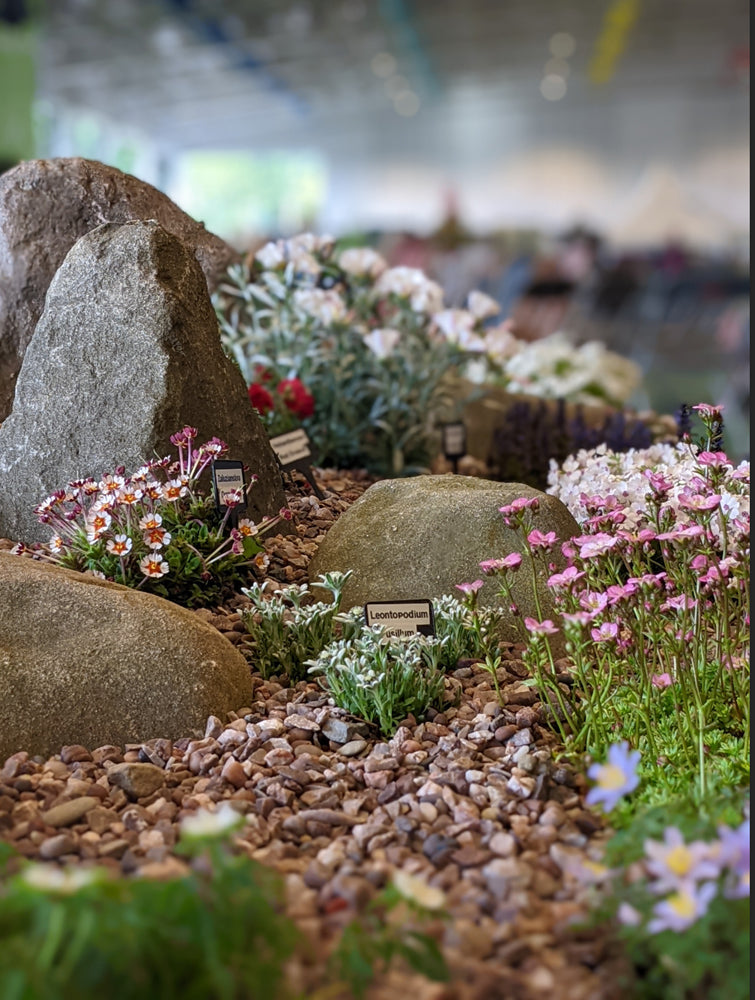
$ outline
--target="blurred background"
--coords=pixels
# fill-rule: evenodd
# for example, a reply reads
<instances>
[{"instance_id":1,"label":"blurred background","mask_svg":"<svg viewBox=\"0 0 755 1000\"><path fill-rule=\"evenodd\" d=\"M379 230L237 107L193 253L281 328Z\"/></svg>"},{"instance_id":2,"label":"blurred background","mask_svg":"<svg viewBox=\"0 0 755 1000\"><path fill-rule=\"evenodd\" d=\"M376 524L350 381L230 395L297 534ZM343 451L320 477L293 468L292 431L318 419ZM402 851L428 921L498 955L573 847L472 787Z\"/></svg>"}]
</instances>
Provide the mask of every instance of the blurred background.
<instances>
[{"instance_id":1,"label":"blurred background","mask_svg":"<svg viewBox=\"0 0 755 1000\"><path fill-rule=\"evenodd\" d=\"M481 288L500 301L518 336L533 340L563 329L578 341L596 338L642 365L646 381L632 404L671 413L683 402L725 403L729 447L739 458L749 454L749 7L741 0L293 0L0 0L0 171L30 157L80 156L101 160L150 182L238 249L252 251L268 239L307 230L377 247L392 263L422 267L445 287L447 304L460 305L469 289Z\"/></svg>"}]
</instances>

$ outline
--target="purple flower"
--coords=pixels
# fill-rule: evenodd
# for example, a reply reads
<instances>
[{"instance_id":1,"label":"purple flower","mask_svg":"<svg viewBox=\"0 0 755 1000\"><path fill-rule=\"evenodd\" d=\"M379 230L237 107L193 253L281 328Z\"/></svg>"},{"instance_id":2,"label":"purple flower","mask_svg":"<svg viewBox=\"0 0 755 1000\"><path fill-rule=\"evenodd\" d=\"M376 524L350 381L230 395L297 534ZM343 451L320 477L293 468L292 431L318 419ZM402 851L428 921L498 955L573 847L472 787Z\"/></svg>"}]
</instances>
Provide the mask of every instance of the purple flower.
<instances>
[{"instance_id":1,"label":"purple flower","mask_svg":"<svg viewBox=\"0 0 755 1000\"><path fill-rule=\"evenodd\" d=\"M748 818L738 828L734 829L724 826L719 827L719 843L718 858L723 867L727 868L729 872L724 891L724 895L728 898L738 898L749 897L750 891L750 822Z\"/></svg>"},{"instance_id":2,"label":"purple flower","mask_svg":"<svg viewBox=\"0 0 755 1000\"><path fill-rule=\"evenodd\" d=\"M629 744L625 741L609 746L607 764L593 764L588 770L588 775L595 783L588 793L585 799L586 804L591 805L601 804L605 812L610 812L623 797L637 787L640 779L636 772L640 757L640 751L630 751Z\"/></svg>"},{"instance_id":3,"label":"purple flower","mask_svg":"<svg viewBox=\"0 0 755 1000\"><path fill-rule=\"evenodd\" d=\"M671 896L655 905L653 911L655 918L648 923L647 930L652 934L667 930L678 932L685 930L705 914L711 901L716 894L716 885L711 881L698 886L693 882L679 886Z\"/></svg>"},{"instance_id":4,"label":"purple flower","mask_svg":"<svg viewBox=\"0 0 755 1000\"><path fill-rule=\"evenodd\" d=\"M655 881L651 887L653 891L658 892L675 889L691 881L698 881L708 878L718 878L721 865L716 861L710 845L702 841L686 843L682 834L677 827L666 827L663 841L646 840L644 846L647 857L646 868Z\"/></svg>"},{"instance_id":5,"label":"purple flower","mask_svg":"<svg viewBox=\"0 0 755 1000\"><path fill-rule=\"evenodd\" d=\"M704 451L698 454L696 461L699 465L714 468L722 468L731 464L725 452L716 452Z\"/></svg>"},{"instance_id":6,"label":"purple flower","mask_svg":"<svg viewBox=\"0 0 755 1000\"><path fill-rule=\"evenodd\" d=\"M530 633L537 635L550 635L557 634L560 630L554 624L552 620L547 619L539 623L536 619L529 617L525 617L523 621L525 626Z\"/></svg>"}]
</instances>

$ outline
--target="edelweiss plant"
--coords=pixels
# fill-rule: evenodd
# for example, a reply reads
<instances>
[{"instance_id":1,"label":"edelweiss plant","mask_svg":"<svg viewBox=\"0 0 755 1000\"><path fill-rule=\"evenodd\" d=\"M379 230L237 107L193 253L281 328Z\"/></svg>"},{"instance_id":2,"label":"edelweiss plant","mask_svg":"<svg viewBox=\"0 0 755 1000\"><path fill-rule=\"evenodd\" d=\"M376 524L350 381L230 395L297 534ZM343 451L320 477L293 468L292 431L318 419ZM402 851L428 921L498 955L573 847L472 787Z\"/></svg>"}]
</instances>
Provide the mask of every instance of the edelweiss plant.
<instances>
[{"instance_id":1,"label":"edelweiss plant","mask_svg":"<svg viewBox=\"0 0 755 1000\"><path fill-rule=\"evenodd\" d=\"M417 635L406 638L393 638L383 626L365 627L356 638L333 642L308 664L310 674L322 677L337 705L349 712L377 725L383 735L392 735L407 715L423 716L429 707L441 707L445 688L445 676L442 666L444 648L448 640Z\"/></svg>"},{"instance_id":2,"label":"edelweiss plant","mask_svg":"<svg viewBox=\"0 0 755 1000\"><path fill-rule=\"evenodd\" d=\"M144 589L190 607L216 604L248 578L249 571L265 568L268 560L258 539L291 514L286 510L257 524L245 517L229 529L228 518L243 498L228 497L225 516L218 516L213 500L200 489L200 478L212 461L227 454L227 446L217 438L195 447L196 428L185 427L170 438L178 450L177 458L167 457L149 461L129 476L121 466L98 481L90 477L72 482L34 508L40 521L54 531L46 546L16 546L13 551L138 589ZM257 480L252 475L248 490Z\"/></svg>"},{"instance_id":3,"label":"edelweiss plant","mask_svg":"<svg viewBox=\"0 0 755 1000\"><path fill-rule=\"evenodd\" d=\"M381 256L367 247L335 251L332 240L306 234L263 246L248 266L231 268L215 299L225 350L235 358L255 396L267 402L260 391L287 380L300 380L314 399L314 411L301 417L313 443L317 465L332 464L341 468L362 465L384 475L396 475L426 467L438 448L436 424L451 402L444 390L444 378L464 365L472 353L464 342L455 310L443 310L443 290L416 268L389 268ZM462 326L479 332L493 302L477 292L476 311ZM268 385L261 382L260 370L271 375Z\"/></svg>"},{"instance_id":4,"label":"edelweiss plant","mask_svg":"<svg viewBox=\"0 0 755 1000\"><path fill-rule=\"evenodd\" d=\"M332 597L332 603L312 602L308 585L294 585L283 588L273 595L267 595L268 581L241 590L252 603L254 609L242 609L239 614L248 634L246 642L253 664L265 679L275 674L284 674L294 683L307 675L307 661L317 656L334 638L334 623L339 611L343 587L352 574L348 572L320 575L317 587L328 590Z\"/></svg>"}]
</instances>

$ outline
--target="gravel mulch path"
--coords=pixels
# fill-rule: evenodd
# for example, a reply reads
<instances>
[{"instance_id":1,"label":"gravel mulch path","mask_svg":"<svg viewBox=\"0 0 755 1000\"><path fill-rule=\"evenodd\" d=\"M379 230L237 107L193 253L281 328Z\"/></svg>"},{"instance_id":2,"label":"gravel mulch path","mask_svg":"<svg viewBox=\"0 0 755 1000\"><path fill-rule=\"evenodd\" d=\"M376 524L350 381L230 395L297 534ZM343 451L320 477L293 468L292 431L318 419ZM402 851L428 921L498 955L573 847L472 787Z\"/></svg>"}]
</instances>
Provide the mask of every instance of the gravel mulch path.
<instances>
[{"instance_id":1,"label":"gravel mulch path","mask_svg":"<svg viewBox=\"0 0 755 1000\"><path fill-rule=\"evenodd\" d=\"M488 675L474 663L461 663L448 680L450 706L421 722L409 717L390 741L379 740L368 727L334 707L317 684L255 680L251 703L221 719L210 717L202 738L160 739L124 747L66 747L47 761L17 752L0 767L0 834L27 858L105 865L120 873L162 878L185 871L185 862L173 852L182 817L226 799L249 818L236 843L250 856L276 869L285 879L288 912L314 944L313 954L325 956L338 930L383 887L397 868L418 876L446 892L449 918L434 925L454 978L442 987L396 969L373 987L370 1000L413 994L419 1000L613 1000L621 995L617 986L623 967L602 927L580 928L589 899L589 859L598 860L605 834L599 817L583 808L584 778L553 756L557 745L520 660L521 646L507 648L499 675L505 708L498 704ZM317 474L325 498L318 501L302 483L293 483L289 499L298 533L267 540L272 586L305 580L307 564L324 532L372 481L369 477L325 471ZM195 612L243 649L244 632L237 611L241 596L225 608ZM322 970L316 966L298 969L304 991Z\"/></svg>"}]
</instances>

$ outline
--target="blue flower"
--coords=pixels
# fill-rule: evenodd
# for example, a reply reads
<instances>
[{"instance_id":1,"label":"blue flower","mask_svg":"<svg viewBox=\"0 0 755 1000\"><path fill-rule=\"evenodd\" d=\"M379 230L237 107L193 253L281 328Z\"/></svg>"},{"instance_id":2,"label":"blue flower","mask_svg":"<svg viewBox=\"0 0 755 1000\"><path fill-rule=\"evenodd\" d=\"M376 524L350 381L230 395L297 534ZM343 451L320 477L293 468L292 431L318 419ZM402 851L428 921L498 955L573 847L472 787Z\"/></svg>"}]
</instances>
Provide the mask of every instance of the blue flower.
<instances>
[{"instance_id":1,"label":"blue flower","mask_svg":"<svg viewBox=\"0 0 755 1000\"><path fill-rule=\"evenodd\" d=\"M585 800L588 805L600 804L605 812L609 812L615 807L622 797L634 790L638 785L640 780L636 772L640 756L640 751L630 751L626 740L620 743L611 745L608 752L608 762L604 764L593 764L588 770L588 777L594 781L595 785L588 793Z\"/></svg>"}]
</instances>

